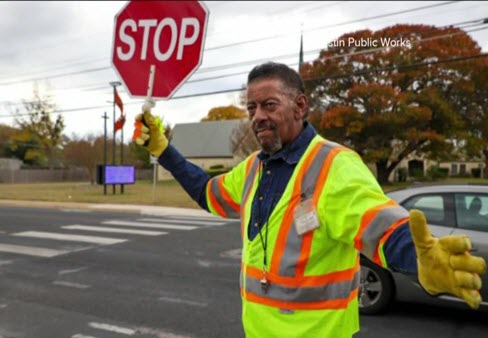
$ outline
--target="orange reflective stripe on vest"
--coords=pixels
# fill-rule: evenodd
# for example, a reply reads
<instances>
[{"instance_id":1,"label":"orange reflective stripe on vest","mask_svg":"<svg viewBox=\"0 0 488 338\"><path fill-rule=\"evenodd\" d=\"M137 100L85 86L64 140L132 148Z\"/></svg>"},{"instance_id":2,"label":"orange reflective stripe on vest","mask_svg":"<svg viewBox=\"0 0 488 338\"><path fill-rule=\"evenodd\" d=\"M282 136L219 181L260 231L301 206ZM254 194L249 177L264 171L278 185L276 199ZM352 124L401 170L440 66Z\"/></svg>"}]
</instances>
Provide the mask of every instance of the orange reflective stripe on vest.
<instances>
[{"instance_id":1,"label":"orange reflective stripe on vest","mask_svg":"<svg viewBox=\"0 0 488 338\"><path fill-rule=\"evenodd\" d=\"M362 218L360 228L355 238L355 247L369 257L373 257L376 253L381 238L385 236L385 232L390 229L389 234L393 230L392 225L399 226L408 219L408 211L401 207L395 202L395 201L391 200L385 203L372 208L365 213Z\"/></svg>"},{"instance_id":2,"label":"orange reflective stripe on vest","mask_svg":"<svg viewBox=\"0 0 488 338\"><path fill-rule=\"evenodd\" d=\"M245 298L251 301L255 301L266 305L279 307L285 309L338 309L347 307L351 299L357 296L358 292L360 272L359 257L353 268L320 276L305 276L299 279L292 277L285 277L269 273L267 276L271 286L266 294L261 293L261 286L262 270L247 266L244 267L246 279L245 283L246 287L245 290L241 290Z\"/></svg>"},{"instance_id":3,"label":"orange reflective stripe on vest","mask_svg":"<svg viewBox=\"0 0 488 338\"><path fill-rule=\"evenodd\" d=\"M329 309L346 308L352 298L356 297L359 284L359 255L355 265L349 269L317 276L305 276L304 272L310 256L314 231L299 236L294 225L294 215L295 209L300 202L311 198L316 206L320 194L325 184L328 172L332 162L337 153L348 149L331 142L319 141L306 153L294 183L292 194L279 229L269 271L267 275L271 285L267 293L262 293L260 281L263 275L262 269L244 264L241 285L245 285L245 289L240 291L247 300L287 309ZM254 175L248 175L247 180L254 182Z\"/></svg>"},{"instance_id":4,"label":"orange reflective stripe on vest","mask_svg":"<svg viewBox=\"0 0 488 338\"><path fill-rule=\"evenodd\" d=\"M247 200L249 192L252 187L252 182L247 179L244 180L245 184L244 190L242 195L243 199L240 201L235 202L224 187L224 180L226 175L224 174L213 178L208 182L206 188L207 190L208 202L219 216L225 217L238 218L240 215L240 206L245 204ZM257 159L257 152L255 152L247 159L245 175L247 177L251 174L254 178L259 162Z\"/></svg>"},{"instance_id":5,"label":"orange reflective stripe on vest","mask_svg":"<svg viewBox=\"0 0 488 338\"><path fill-rule=\"evenodd\" d=\"M224 175L219 175L219 176L212 178L207 185L207 189L211 189L211 194L209 194L212 205L220 216L228 218L238 218L240 213L240 208L239 204L235 203L224 188L223 183Z\"/></svg>"},{"instance_id":6,"label":"orange reflective stripe on vest","mask_svg":"<svg viewBox=\"0 0 488 338\"><path fill-rule=\"evenodd\" d=\"M302 277L310 254L310 250L314 232L310 232L300 236L297 233L293 221L294 210L301 200L306 200L312 197L315 206L318 200L318 196L317 191L322 191L331 164L336 154L341 150L347 149L332 142L318 142L309 153L298 175L293 192L293 196L300 196L290 202L283 221L273 255L270 268L271 272L287 276L295 276Z\"/></svg>"}]
</instances>

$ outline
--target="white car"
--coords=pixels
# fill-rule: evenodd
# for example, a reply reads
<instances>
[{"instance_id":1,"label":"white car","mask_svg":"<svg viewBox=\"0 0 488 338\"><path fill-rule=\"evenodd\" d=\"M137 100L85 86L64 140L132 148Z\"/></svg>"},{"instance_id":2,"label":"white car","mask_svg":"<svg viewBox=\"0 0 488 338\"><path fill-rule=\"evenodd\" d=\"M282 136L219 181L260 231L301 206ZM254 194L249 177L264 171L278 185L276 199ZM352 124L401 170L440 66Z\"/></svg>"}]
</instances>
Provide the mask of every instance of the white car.
<instances>
[{"instance_id":1,"label":"white car","mask_svg":"<svg viewBox=\"0 0 488 338\"><path fill-rule=\"evenodd\" d=\"M431 232L436 237L454 234L467 234L472 242L472 254L483 257L488 263L488 186L465 184L441 185L415 186L386 193L390 197L408 210L413 209L420 209L425 215ZM432 304L467 307L461 299L452 296L442 295L435 297L428 294L420 287L416 276L409 276L399 273L393 273L380 267L364 257L361 257L361 277L359 294L360 314L375 314L380 313L387 309L391 302L395 300L404 301L427 302ZM482 278L483 285L481 291L483 301L480 309L488 309L488 277L486 273Z\"/></svg>"}]
</instances>

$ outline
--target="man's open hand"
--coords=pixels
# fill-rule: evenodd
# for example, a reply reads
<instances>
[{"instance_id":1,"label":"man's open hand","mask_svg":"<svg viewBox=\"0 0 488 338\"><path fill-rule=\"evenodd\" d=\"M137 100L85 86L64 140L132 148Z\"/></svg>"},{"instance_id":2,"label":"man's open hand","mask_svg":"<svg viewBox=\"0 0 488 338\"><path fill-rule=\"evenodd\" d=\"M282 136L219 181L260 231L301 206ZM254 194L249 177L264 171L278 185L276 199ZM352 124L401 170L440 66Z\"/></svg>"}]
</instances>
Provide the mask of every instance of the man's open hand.
<instances>
[{"instance_id":1,"label":"man's open hand","mask_svg":"<svg viewBox=\"0 0 488 338\"><path fill-rule=\"evenodd\" d=\"M439 238L434 238L429 231L424 214L418 210L410 210L410 227L417 254L418 272L419 280L423 288L429 293L433 295L447 293L454 295L466 301L469 306L474 309L478 308L481 302L481 297L479 291L482 285L480 275L486 272L486 263L483 258L472 256L469 251L471 250L471 243L468 237L463 235L451 236L447 236Z\"/></svg>"}]
</instances>

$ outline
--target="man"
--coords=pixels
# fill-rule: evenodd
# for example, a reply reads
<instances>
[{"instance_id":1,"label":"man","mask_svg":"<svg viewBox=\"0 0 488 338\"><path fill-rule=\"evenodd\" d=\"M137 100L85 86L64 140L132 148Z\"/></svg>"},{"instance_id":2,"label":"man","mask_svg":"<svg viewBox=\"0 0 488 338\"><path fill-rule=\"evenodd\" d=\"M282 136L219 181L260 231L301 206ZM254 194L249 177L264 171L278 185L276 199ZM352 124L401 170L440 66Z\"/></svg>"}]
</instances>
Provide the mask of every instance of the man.
<instances>
[{"instance_id":1,"label":"man","mask_svg":"<svg viewBox=\"0 0 488 338\"><path fill-rule=\"evenodd\" d=\"M147 128L139 124L140 137L136 141L157 157L160 164L171 172L189 194L204 209L224 217L240 217L243 247L241 277L240 283L243 307L242 320L248 338L278 338L350 337L359 330L358 309L359 251L384 268L407 273L417 273L421 284L431 295L448 292L463 298L472 308L478 307L481 300L478 290L482 287L479 275L485 272L486 265L483 259L469 255L470 241L464 236L437 239L430 236L423 214L417 211L408 212L386 196L372 174L355 152L320 137L305 119L308 107L302 79L296 72L283 64L267 63L254 68L248 76L247 91L247 106L253 129L262 149L259 153L254 153L228 173L211 179L200 169L186 160L170 145L147 108L136 120L144 118Z\"/></svg>"}]
</instances>

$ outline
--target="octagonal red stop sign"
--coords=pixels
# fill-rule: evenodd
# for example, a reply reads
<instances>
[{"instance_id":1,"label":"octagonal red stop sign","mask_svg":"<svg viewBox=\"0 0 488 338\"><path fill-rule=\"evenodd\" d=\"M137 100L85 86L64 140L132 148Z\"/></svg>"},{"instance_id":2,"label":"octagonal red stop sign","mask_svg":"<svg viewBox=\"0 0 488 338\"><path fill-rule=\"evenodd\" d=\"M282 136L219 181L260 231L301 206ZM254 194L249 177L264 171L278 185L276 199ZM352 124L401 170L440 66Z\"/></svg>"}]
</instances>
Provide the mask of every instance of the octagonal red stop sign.
<instances>
[{"instance_id":1,"label":"octagonal red stop sign","mask_svg":"<svg viewBox=\"0 0 488 338\"><path fill-rule=\"evenodd\" d=\"M202 58L207 21L208 11L204 4L197 1L130 1L115 17L115 22L112 57L112 63L129 94L134 97L146 97L148 93L148 87L151 65L155 65L154 84L151 97L169 99L176 91L199 66Z\"/></svg>"}]
</instances>

